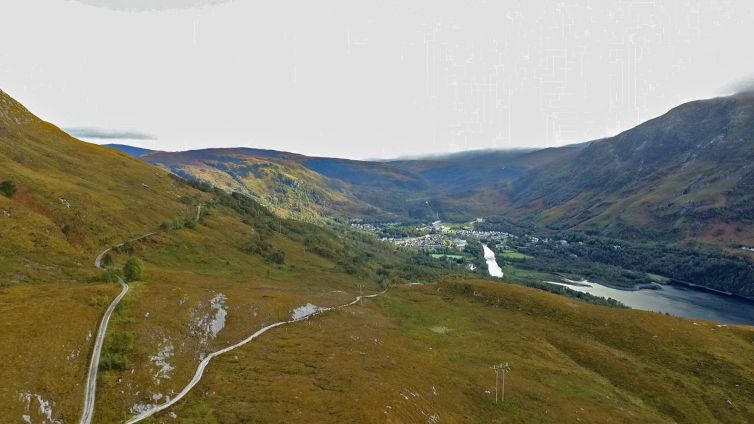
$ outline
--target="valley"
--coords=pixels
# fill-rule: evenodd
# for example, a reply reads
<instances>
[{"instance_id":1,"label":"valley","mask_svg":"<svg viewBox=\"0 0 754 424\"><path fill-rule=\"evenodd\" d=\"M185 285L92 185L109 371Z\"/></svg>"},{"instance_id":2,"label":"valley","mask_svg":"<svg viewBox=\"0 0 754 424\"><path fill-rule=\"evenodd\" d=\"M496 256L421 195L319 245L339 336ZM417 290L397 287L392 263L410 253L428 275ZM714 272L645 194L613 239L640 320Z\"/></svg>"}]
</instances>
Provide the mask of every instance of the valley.
<instances>
[{"instance_id":1,"label":"valley","mask_svg":"<svg viewBox=\"0 0 754 424\"><path fill-rule=\"evenodd\" d=\"M367 2L211 0L0 0L0 65L0 424L361 424L754 424L754 67L754 57L741 49L754 35L754 8L742 1L561 1Z\"/></svg>"},{"instance_id":2,"label":"valley","mask_svg":"<svg viewBox=\"0 0 754 424\"><path fill-rule=\"evenodd\" d=\"M383 240L405 249L417 250L433 260L448 262L476 273L496 277L507 276L505 280L553 291L552 285L596 297L587 300L599 303L610 300L634 308L690 318L704 319L727 323L754 325L754 300L727 292L716 291L637 269L624 268L619 265L608 265L602 261L590 259L587 266L582 266L576 252L583 252L586 246L599 250L601 245L594 246L594 241L554 239L548 237L478 229L488 227L483 218L479 218L471 222L451 224L436 221L431 224L408 224L396 222L364 224L351 223L354 228L376 234ZM609 253L621 252L630 247L612 244L605 247ZM579 282L585 275L597 280Z\"/></svg>"},{"instance_id":3,"label":"valley","mask_svg":"<svg viewBox=\"0 0 754 424\"><path fill-rule=\"evenodd\" d=\"M266 163L237 151L230 157L243 171L211 171L208 164L154 166L142 158L77 140L41 120L2 92L3 118L0 128L0 180L14 182L1 198L0 310L3 314L1 360L13 366L0 368L0 420L4 422L156 422L277 422L291 416L301 420L378 422L513 421L562 422L563 417L590 422L746 421L754 417L749 400L754 394L754 372L745 358L754 354L754 327L715 322L752 323L720 314L685 319L636 309L578 286L547 283L585 279L625 289L654 286L673 278L746 295L750 260L741 246L695 241L646 245L646 241L581 230L532 225L527 220L479 212L515 201L508 193L486 198L493 186L471 195L449 185L444 198L427 195L440 186L427 183L438 163L372 163L362 175L362 162L266 155ZM536 162L554 160L554 153L523 151L489 157L519 163L505 174L517 180ZM489 365L503 360L512 364L505 404L496 406ZM405 189L414 194L388 208L385 196L402 197ZM486 199L478 209L459 208L470 199ZM734 271L735 278L708 271L712 265ZM212 169L222 169L226 152L211 161ZM399 187L391 194L379 178L386 178ZM637 367L649 371L636 380Z\"/></svg>"}]
</instances>

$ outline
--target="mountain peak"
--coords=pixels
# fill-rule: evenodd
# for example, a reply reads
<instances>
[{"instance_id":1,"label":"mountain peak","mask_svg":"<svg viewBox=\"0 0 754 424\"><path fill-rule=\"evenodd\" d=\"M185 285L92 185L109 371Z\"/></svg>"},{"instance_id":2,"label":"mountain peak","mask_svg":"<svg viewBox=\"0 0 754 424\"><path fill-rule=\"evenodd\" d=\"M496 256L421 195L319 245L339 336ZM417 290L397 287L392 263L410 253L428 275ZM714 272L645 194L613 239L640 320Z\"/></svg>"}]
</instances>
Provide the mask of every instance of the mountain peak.
<instances>
[{"instance_id":1,"label":"mountain peak","mask_svg":"<svg viewBox=\"0 0 754 424\"><path fill-rule=\"evenodd\" d=\"M0 126L6 127L27 125L39 119L22 105L1 89L0 90Z\"/></svg>"}]
</instances>

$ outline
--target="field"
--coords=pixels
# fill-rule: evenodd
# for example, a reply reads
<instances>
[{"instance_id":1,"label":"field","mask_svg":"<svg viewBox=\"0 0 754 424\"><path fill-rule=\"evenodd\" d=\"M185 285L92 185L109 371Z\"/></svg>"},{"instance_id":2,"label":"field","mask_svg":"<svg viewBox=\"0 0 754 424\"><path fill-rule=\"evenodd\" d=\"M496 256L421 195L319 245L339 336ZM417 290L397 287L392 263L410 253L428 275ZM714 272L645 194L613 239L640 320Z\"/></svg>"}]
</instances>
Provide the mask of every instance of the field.
<instances>
[{"instance_id":1,"label":"field","mask_svg":"<svg viewBox=\"0 0 754 424\"><path fill-rule=\"evenodd\" d=\"M499 251L498 256L504 259L515 259L519 260L524 259L529 259L533 257L513 250L506 250L504 251L500 252Z\"/></svg>"}]
</instances>

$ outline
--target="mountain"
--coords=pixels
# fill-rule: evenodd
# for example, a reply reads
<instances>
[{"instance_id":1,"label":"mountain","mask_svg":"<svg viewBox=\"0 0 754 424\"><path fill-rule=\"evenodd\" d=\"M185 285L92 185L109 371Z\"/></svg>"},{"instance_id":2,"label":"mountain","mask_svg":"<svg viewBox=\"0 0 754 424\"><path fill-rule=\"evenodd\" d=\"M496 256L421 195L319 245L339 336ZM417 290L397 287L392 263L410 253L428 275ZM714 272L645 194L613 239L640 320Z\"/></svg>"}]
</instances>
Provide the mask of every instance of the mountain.
<instances>
[{"instance_id":1,"label":"mountain","mask_svg":"<svg viewBox=\"0 0 754 424\"><path fill-rule=\"evenodd\" d=\"M138 156L144 160L164 168L182 177L189 177L204 181L229 191L236 191L250 196L282 216L289 216L307 220L316 220L324 217L337 216L366 216L378 214L379 210L353 196L349 195L347 185L328 178L311 170L302 163L302 156L280 152L240 148L236 149L210 149L182 152L151 152Z\"/></svg>"},{"instance_id":2,"label":"mountain","mask_svg":"<svg viewBox=\"0 0 754 424\"><path fill-rule=\"evenodd\" d=\"M107 144L104 146L113 148L119 150L132 156L139 157L147 154L153 152L153 150L142 148L127 145L119 144Z\"/></svg>"},{"instance_id":3,"label":"mountain","mask_svg":"<svg viewBox=\"0 0 754 424\"><path fill-rule=\"evenodd\" d=\"M12 197L0 196L0 216L7 224L0 226L0 236L3 240L0 251L7 262L0 269L0 282L21 278L58 278L52 270L86 260L102 243L132 234L190 212L186 202L199 194L174 178L141 161L121 153L74 139L55 126L39 119L5 93L0 92L0 180L11 180L18 189ZM17 274L9 274L8 270L22 262L24 271Z\"/></svg>"},{"instance_id":4,"label":"mountain","mask_svg":"<svg viewBox=\"0 0 754 424\"><path fill-rule=\"evenodd\" d=\"M0 422L14 422L27 415L33 422L73 422L79 420L89 360L101 315L122 288L113 281L131 257L143 260L144 277L130 283L130 289L111 317L100 361L94 422L123 422L140 406L153 401L156 393L178 393L193 373L200 357L217 348L244 338L270 320L290 317L290 311L310 301L323 305L343 303L360 284L365 292L378 289L382 278L396 278L404 260L376 242L297 221L280 219L250 198L189 182L118 150L82 142L37 117L4 92L0 93L0 308L2 312L0 362L9 366L0 367ZM165 348L171 364L157 379L151 358ZM102 253L107 272L94 268L95 258ZM216 312L229 315L229 322L216 321Z\"/></svg>"},{"instance_id":5,"label":"mountain","mask_svg":"<svg viewBox=\"0 0 754 424\"><path fill-rule=\"evenodd\" d=\"M652 238L666 240L696 239L719 244L754 242L754 191L754 93L742 93L733 96L690 102L614 137L563 147L537 150L483 151L425 158L389 161L361 161L331 158L318 158L260 149L213 149L179 153L153 152L140 157L183 175L190 175L228 188L243 189L272 205L280 204L284 210L292 205L282 198L309 199L318 212L349 216L396 217L460 221L479 216L504 216L535 226L556 230L593 231L624 239ZM274 178L252 169L263 165L273 169ZM307 195L297 196L290 194L298 184ZM250 162L239 167L241 156Z\"/></svg>"},{"instance_id":6,"label":"mountain","mask_svg":"<svg viewBox=\"0 0 754 424\"><path fill-rule=\"evenodd\" d=\"M752 327L695 322L648 312L600 306L526 287L487 280L456 267L381 243L373 237L327 221L311 224L273 214L250 197L184 179L113 149L81 142L40 119L0 91L0 183L4 183L0 201L0 364L0 422L77 422L81 416L86 376L101 319L123 286L114 281L128 263L143 262L143 274L132 278L122 300L114 303L95 380L94 422L124 422L173 401L148 419L154 422L282 422L294 415L302 421L395 422L480 421L559 422L566 419L605 422L750 422L754 417L749 401L754 395ZM339 161L326 171L322 161L309 165L342 177L337 180L294 165L308 162L306 158L266 152L271 164L285 164L323 187L353 182L353 188L373 185L345 172L361 164ZM380 163L365 168L410 184L432 184L420 169ZM496 404L490 363L509 362L504 404ZM531 152L509 159L524 166L554 160ZM242 152L227 159L240 167L257 165ZM103 258L105 271L94 268L95 257ZM202 377L197 386L188 386L195 375ZM187 386L186 397L176 397Z\"/></svg>"},{"instance_id":7,"label":"mountain","mask_svg":"<svg viewBox=\"0 0 754 424\"><path fill-rule=\"evenodd\" d=\"M511 212L520 216L527 214L531 220L538 220L553 228L591 230L625 238L656 238L672 240L696 238L719 242L750 242L754 236L754 133L754 93L743 93L734 96L695 101L677 107L663 115L613 137L588 143L580 150L563 155L546 166L536 167L517 181L509 192L512 201Z\"/></svg>"},{"instance_id":8,"label":"mountain","mask_svg":"<svg viewBox=\"0 0 754 424\"><path fill-rule=\"evenodd\" d=\"M111 146L182 176L195 178L229 190L236 190L250 195L284 215L292 212L298 216L321 216L360 217L390 219L428 219L467 220L474 217L497 214L510 203L506 195L510 184L534 167L543 166L561 155L580 150L580 144L556 149L495 151L480 151L408 160L382 161L365 161L307 156L279 151L243 148L209 149L180 152L146 152L132 151L129 146Z\"/></svg>"}]
</instances>

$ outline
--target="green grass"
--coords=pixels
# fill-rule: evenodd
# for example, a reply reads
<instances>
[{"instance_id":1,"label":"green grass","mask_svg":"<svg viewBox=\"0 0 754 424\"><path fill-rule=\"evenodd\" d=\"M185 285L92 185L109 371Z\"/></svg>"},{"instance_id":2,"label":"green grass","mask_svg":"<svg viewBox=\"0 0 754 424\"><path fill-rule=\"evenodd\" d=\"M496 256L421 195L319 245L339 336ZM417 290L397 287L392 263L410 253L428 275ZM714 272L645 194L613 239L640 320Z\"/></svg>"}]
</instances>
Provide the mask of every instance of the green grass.
<instances>
[{"instance_id":1,"label":"green grass","mask_svg":"<svg viewBox=\"0 0 754 424\"><path fill-rule=\"evenodd\" d=\"M464 282L428 286L396 287L381 298L268 333L209 367L205 380L182 402L171 410L182 420L211 419L220 422L279 422L292 414L302 421L377 422L423 422L433 415L450 422L680 422L746 422L754 418L754 408L748 400L754 395L754 371L745 359L754 353L754 331L744 327L718 327L710 323L697 323L647 312L604 308L521 287L487 282ZM494 405L494 378L489 365L502 361L510 362L512 370L506 379L506 403ZM194 414L195 405L202 405L201 414ZM700 370L699 363L716 363Z\"/></svg>"},{"instance_id":2,"label":"green grass","mask_svg":"<svg viewBox=\"0 0 754 424\"><path fill-rule=\"evenodd\" d=\"M523 260L532 258L532 256L521 253L516 251L510 250L506 250L498 253L499 257L503 258L504 259Z\"/></svg>"},{"instance_id":3,"label":"green grass","mask_svg":"<svg viewBox=\"0 0 754 424\"><path fill-rule=\"evenodd\" d=\"M443 259L443 258L456 260L460 259L463 259L463 256L459 255L445 254L431 254L431 257L437 259Z\"/></svg>"}]
</instances>

